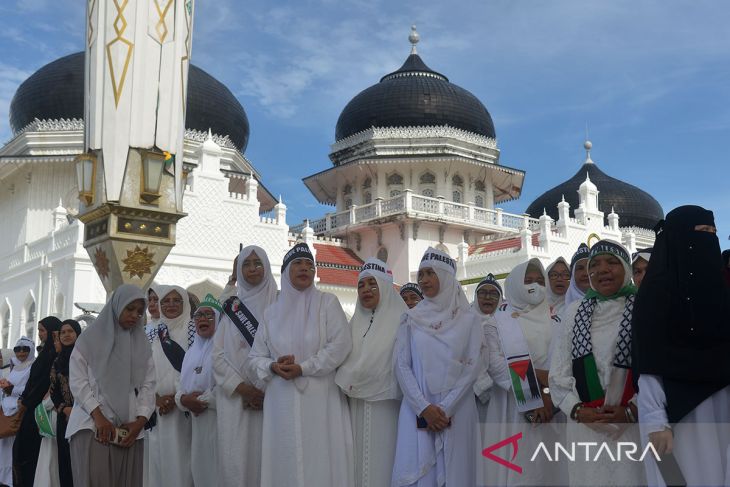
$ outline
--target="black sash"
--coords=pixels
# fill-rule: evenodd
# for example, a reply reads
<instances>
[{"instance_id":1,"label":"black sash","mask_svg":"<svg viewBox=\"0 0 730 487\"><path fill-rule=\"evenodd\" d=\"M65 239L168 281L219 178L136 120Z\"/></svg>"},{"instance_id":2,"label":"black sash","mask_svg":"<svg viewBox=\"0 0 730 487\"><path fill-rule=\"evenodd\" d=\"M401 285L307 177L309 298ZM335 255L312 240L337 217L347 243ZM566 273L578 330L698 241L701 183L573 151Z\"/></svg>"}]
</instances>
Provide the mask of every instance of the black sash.
<instances>
[{"instance_id":1,"label":"black sash","mask_svg":"<svg viewBox=\"0 0 730 487\"><path fill-rule=\"evenodd\" d=\"M183 362L185 355L185 351L178 343L171 339L168 329L166 328L158 330L158 335L161 344L162 350L172 366L176 371L181 372Z\"/></svg>"},{"instance_id":2,"label":"black sash","mask_svg":"<svg viewBox=\"0 0 730 487\"><path fill-rule=\"evenodd\" d=\"M236 296L232 296L224 303L224 312L233 323L246 340L250 347L252 347L259 322L241 300Z\"/></svg>"}]
</instances>

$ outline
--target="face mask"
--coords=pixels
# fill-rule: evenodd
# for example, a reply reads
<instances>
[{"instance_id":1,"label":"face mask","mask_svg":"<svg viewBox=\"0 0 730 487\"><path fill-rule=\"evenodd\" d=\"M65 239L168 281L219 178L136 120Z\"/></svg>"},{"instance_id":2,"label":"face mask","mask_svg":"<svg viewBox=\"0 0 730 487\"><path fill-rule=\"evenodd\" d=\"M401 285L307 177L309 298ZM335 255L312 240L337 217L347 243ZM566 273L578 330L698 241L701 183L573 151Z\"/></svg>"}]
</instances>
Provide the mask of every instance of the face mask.
<instances>
[{"instance_id":1,"label":"face mask","mask_svg":"<svg viewBox=\"0 0 730 487\"><path fill-rule=\"evenodd\" d=\"M533 283L531 284L525 285L525 289L527 290L526 301L529 304L534 306L540 304L545 298L545 288L537 283Z\"/></svg>"}]
</instances>

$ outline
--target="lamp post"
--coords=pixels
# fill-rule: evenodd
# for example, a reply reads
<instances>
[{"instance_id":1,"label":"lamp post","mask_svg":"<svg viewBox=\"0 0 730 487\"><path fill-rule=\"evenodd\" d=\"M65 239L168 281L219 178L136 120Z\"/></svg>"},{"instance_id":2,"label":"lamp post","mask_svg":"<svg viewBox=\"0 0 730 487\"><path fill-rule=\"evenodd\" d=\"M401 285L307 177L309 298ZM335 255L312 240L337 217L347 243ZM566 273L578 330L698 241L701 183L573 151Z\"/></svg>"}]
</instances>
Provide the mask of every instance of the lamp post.
<instances>
[{"instance_id":1,"label":"lamp post","mask_svg":"<svg viewBox=\"0 0 730 487\"><path fill-rule=\"evenodd\" d=\"M75 158L75 166L77 177L77 181L79 193L79 198L86 206L90 206L93 202L94 189L96 176L96 157L92 154L81 154Z\"/></svg>"}]
</instances>

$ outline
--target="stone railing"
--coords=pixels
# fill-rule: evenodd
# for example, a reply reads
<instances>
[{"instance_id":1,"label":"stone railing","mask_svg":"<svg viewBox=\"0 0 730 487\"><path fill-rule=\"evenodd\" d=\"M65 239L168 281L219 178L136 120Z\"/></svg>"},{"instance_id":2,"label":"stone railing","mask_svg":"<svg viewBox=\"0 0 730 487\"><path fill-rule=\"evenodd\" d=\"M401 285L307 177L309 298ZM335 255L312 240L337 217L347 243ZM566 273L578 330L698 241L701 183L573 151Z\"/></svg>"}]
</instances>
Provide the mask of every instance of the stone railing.
<instances>
[{"instance_id":1,"label":"stone railing","mask_svg":"<svg viewBox=\"0 0 730 487\"><path fill-rule=\"evenodd\" d=\"M539 230L539 220L528 216L506 213L499 209L494 210L466 204L456 203L440 198L433 198L415 194L407 189L404 193L387 199L377 199L373 202L362 206L353 206L349 209L341 212L327 214L324 218L310 221L309 224L317 235L336 233L348 225L368 223L386 217L396 215L435 220L451 223L468 225L476 229L488 230L511 233L517 233L524 229ZM305 222L291 227L292 233L301 233L305 226Z\"/></svg>"},{"instance_id":2,"label":"stone railing","mask_svg":"<svg viewBox=\"0 0 730 487\"><path fill-rule=\"evenodd\" d=\"M0 259L0 273L6 272L48 254L57 251L71 247L75 247L83 238L80 232L80 225L76 224L72 224L64 227L41 238L27 244L8 255Z\"/></svg>"}]
</instances>

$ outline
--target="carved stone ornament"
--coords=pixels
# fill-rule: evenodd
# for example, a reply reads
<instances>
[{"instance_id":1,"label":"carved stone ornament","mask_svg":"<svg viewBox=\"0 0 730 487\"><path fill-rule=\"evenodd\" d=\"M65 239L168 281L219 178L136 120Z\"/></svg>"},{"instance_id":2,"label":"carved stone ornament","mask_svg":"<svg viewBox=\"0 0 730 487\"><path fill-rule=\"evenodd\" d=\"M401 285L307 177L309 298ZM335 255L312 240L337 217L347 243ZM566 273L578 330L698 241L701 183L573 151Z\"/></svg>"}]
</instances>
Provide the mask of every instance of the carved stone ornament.
<instances>
[{"instance_id":1,"label":"carved stone ornament","mask_svg":"<svg viewBox=\"0 0 730 487\"><path fill-rule=\"evenodd\" d=\"M100 246L95 249L94 256L94 266L99 276L103 279L108 279L110 269L109 265L110 263L106 253L101 246Z\"/></svg>"},{"instance_id":2,"label":"carved stone ornament","mask_svg":"<svg viewBox=\"0 0 730 487\"><path fill-rule=\"evenodd\" d=\"M152 260L155 254L149 252L149 246L142 249L139 245L135 245L135 250L127 250L127 257L122 260L125 265L122 272L129 272L129 277L131 278L136 276L142 279L145 274L150 274L152 269L156 264L154 260Z\"/></svg>"}]
</instances>

